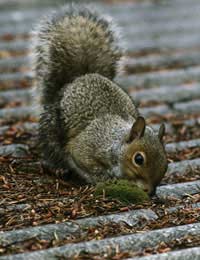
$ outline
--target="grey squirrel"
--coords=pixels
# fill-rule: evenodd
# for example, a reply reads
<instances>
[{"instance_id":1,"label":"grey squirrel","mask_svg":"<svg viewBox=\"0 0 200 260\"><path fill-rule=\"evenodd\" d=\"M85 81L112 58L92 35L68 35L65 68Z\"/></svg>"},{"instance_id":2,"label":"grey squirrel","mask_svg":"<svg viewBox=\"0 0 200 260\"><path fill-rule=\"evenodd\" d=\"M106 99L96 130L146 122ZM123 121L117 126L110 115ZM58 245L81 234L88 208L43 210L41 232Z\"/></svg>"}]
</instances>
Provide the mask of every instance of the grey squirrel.
<instances>
[{"instance_id":1,"label":"grey squirrel","mask_svg":"<svg viewBox=\"0 0 200 260\"><path fill-rule=\"evenodd\" d=\"M40 104L42 108L40 119L39 142L41 146L43 159L46 165L50 168L63 171L67 176L70 172L84 182L95 184L99 182L115 178L130 179L151 195L167 171L167 161L163 141L165 126L161 125L158 133L146 125L145 119L140 115L133 101L113 80L116 75L118 63L122 56L122 52L112 27L112 23L86 7L69 5L56 12L51 16L42 21L36 34L36 44L35 48L36 58L35 67L37 87L40 94Z\"/></svg>"}]
</instances>

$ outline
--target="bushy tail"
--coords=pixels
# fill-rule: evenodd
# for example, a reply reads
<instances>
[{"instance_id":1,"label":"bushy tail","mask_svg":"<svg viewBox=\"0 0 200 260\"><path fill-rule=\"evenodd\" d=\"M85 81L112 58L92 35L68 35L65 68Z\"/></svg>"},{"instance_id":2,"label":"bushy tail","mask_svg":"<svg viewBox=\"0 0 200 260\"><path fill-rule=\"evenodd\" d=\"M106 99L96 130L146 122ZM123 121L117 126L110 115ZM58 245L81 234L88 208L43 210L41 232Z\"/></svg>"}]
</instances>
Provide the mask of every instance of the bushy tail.
<instances>
[{"instance_id":1,"label":"bushy tail","mask_svg":"<svg viewBox=\"0 0 200 260\"><path fill-rule=\"evenodd\" d=\"M43 104L50 104L55 101L59 91L63 86L64 84L72 82L75 78L88 73L98 73L112 80L114 76L115 76L118 62L121 57L121 50L116 39L115 33L113 29L112 23L101 17L87 8L74 5L66 6L49 17L42 21L36 34L36 44L35 48L36 54L36 58L35 67L37 83L42 89L42 98Z\"/></svg>"}]
</instances>

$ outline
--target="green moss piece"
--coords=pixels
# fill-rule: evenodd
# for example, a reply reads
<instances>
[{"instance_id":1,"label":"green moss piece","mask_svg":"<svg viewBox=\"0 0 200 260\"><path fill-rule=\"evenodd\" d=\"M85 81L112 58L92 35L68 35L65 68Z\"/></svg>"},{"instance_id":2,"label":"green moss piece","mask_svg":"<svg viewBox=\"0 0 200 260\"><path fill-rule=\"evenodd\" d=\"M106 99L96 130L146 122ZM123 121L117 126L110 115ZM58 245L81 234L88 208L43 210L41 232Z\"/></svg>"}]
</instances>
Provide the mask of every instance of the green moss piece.
<instances>
[{"instance_id":1,"label":"green moss piece","mask_svg":"<svg viewBox=\"0 0 200 260\"><path fill-rule=\"evenodd\" d=\"M119 180L112 182L98 183L95 190L95 195L97 196L102 195L105 191L105 196L114 199L116 199L122 202L127 203L132 203L137 204L142 203L148 200L149 200L149 198L148 194L144 192L141 188L138 187L133 183L127 180Z\"/></svg>"}]
</instances>

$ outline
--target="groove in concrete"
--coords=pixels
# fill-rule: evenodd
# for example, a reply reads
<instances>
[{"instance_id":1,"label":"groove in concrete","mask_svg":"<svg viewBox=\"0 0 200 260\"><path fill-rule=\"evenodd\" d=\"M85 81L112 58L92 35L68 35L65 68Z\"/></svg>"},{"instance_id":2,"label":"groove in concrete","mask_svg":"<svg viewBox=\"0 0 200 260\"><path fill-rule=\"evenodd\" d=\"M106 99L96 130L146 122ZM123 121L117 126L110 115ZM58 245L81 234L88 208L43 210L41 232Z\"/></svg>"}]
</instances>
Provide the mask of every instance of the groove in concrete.
<instances>
[{"instance_id":1,"label":"groove in concrete","mask_svg":"<svg viewBox=\"0 0 200 260\"><path fill-rule=\"evenodd\" d=\"M151 210L147 209L142 209L138 210L134 210L123 213L114 214L102 216L79 219L72 222L69 221L57 224L49 224L41 226L26 228L18 230L10 231L6 231L1 233L0 245L4 247L5 246L9 246L10 244L23 242L31 238L36 237L39 239L51 240L54 239L55 233L60 240L65 239L69 236L74 235L79 235L83 236L86 229L89 228L101 225L105 225L111 223L125 223L131 227L141 226L145 226L150 221L158 219L158 216ZM26 209L30 209L32 207L27 204L20 204L18 205L12 205L10 210L18 210L22 211ZM183 208L187 208L181 204L181 206L173 207L164 210L169 213L173 213L178 211ZM194 208L198 208L200 205L200 203L190 205Z\"/></svg>"},{"instance_id":2,"label":"groove in concrete","mask_svg":"<svg viewBox=\"0 0 200 260\"><path fill-rule=\"evenodd\" d=\"M3 10L5 11L0 15L0 24L3 25L9 25L16 24L19 26L24 23L32 25L32 24L42 16L45 14L47 14L53 10L52 8L43 8L39 9L31 9L33 10L28 9L21 11L22 10L17 10L13 11L13 10L7 11Z\"/></svg>"},{"instance_id":3,"label":"groove in concrete","mask_svg":"<svg viewBox=\"0 0 200 260\"><path fill-rule=\"evenodd\" d=\"M143 102L156 101L163 102L172 103L190 100L200 98L200 85L198 84L193 84L195 85L178 86L174 86L173 88L165 86L158 88L136 91L130 93L130 94L134 101L138 103ZM35 90L36 89L20 89L18 90L14 90L4 91L0 92L0 105L2 106L6 104L8 102L10 102L14 100L16 101L20 101L27 104L30 103L32 97L36 95L37 94Z\"/></svg>"},{"instance_id":4,"label":"groove in concrete","mask_svg":"<svg viewBox=\"0 0 200 260\"><path fill-rule=\"evenodd\" d=\"M186 33L190 34L194 34L198 33L198 30L200 25L200 21L198 16L194 17L190 20L181 21L183 22L181 24L179 20L174 20L173 23L170 21L166 23L161 22L152 22L151 26L150 28L148 22L140 23L140 22L132 26L132 22L131 24L133 13L129 18L130 22L131 23L126 25L122 28L124 32L123 35L125 39L131 37L137 37L141 39L149 37L147 38L164 37L162 36L167 35L170 37L174 34L178 35L176 36L181 36L181 35ZM117 16L116 19L117 21Z\"/></svg>"},{"instance_id":5,"label":"groove in concrete","mask_svg":"<svg viewBox=\"0 0 200 260\"><path fill-rule=\"evenodd\" d=\"M170 252L153 255L151 255L143 257L138 257L128 258L125 260L199 260L200 258L200 247L195 247L191 248L179 250L171 251Z\"/></svg>"},{"instance_id":6,"label":"groove in concrete","mask_svg":"<svg viewBox=\"0 0 200 260\"><path fill-rule=\"evenodd\" d=\"M188 51L185 53L173 53L173 55L169 54L165 55L150 55L146 57L130 58L126 58L123 64L125 66L130 69L134 72L142 71L148 69L159 69L165 67L173 67L180 66L184 67L189 66L200 65L200 55L199 51ZM30 64L34 56L30 55L28 56L23 56L7 58L0 59L0 68L6 68L10 69L19 67L20 66L24 66L30 67Z\"/></svg>"},{"instance_id":7,"label":"groove in concrete","mask_svg":"<svg viewBox=\"0 0 200 260\"><path fill-rule=\"evenodd\" d=\"M10 156L20 158L26 157L29 153L29 147L27 145L21 144L12 144L8 145L0 146L0 155L3 156Z\"/></svg>"},{"instance_id":8,"label":"groove in concrete","mask_svg":"<svg viewBox=\"0 0 200 260\"><path fill-rule=\"evenodd\" d=\"M189 182L174 184L170 184L162 186L158 186L156 194L160 199L164 199L165 200L171 197L180 199L187 195L188 194L192 195L200 193L200 180L198 181Z\"/></svg>"},{"instance_id":9,"label":"groove in concrete","mask_svg":"<svg viewBox=\"0 0 200 260\"><path fill-rule=\"evenodd\" d=\"M172 109L167 105L159 105L157 106L148 107L140 108L139 109L140 114L147 118L153 116L163 115L172 113Z\"/></svg>"},{"instance_id":10,"label":"groove in concrete","mask_svg":"<svg viewBox=\"0 0 200 260\"><path fill-rule=\"evenodd\" d=\"M26 40L14 40L16 41L5 42L7 41L1 42L0 43L0 51L15 51L17 52L22 51L24 51L22 52L27 51L31 49L31 42Z\"/></svg>"},{"instance_id":11,"label":"groove in concrete","mask_svg":"<svg viewBox=\"0 0 200 260\"><path fill-rule=\"evenodd\" d=\"M181 205L173 207L172 207L165 209L165 211L168 215L169 214L176 212L180 210L186 209L187 210L189 208L196 209L200 209L200 202L196 203L195 203L188 206L189 205Z\"/></svg>"},{"instance_id":12,"label":"groove in concrete","mask_svg":"<svg viewBox=\"0 0 200 260\"><path fill-rule=\"evenodd\" d=\"M25 210L29 209L32 207L28 204L18 204L14 205L10 205L5 207L0 207L0 215L6 214L4 213L8 211L23 212ZM3 232L0 232L0 244L2 243L1 236Z\"/></svg>"},{"instance_id":13,"label":"groove in concrete","mask_svg":"<svg viewBox=\"0 0 200 260\"><path fill-rule=\"evenodd\" d=\"M99 255L106 254L109 256L115 252L116 252L116 248L120 248L120 252L124 252L129 251L131 252L136 251L150 247L154 247L158 245L162 241L166 243L170 243L176 239L181 239L188 235L193 236L200 236L200 223L195 224L183 225L181 226L151 231L139 234L128 235L105 239L97 241L82 242L75 244L70 244L63 246L50 249L37 251L30 253L26 253L8 256L0 257L1 260L5 259L8 260L14 259L17 260L30 259L28 260L37 259L56 259L61 257L70 258L83 252L90 254L97 254Z\"/></svg>"},{"instance_id":14,"label":"groove in concrete","mask_svg":"<svg viewBox=\"0 0 200 260\"><path fill-rule=\"evenodd\" d=\"M174 35L164 35L161 37L147 37L147 36L142 39L138 39L133 40L133 37L128 35L125 37L126 43L125 47L128 52L130 52L146 50L156 49L161 50L167 49L172 50L170 49L188 48L188 47L192 48L197 47L199 46L198 42L200 38L198 34L192 34L189 32L185 32L180 39L176 37L178 36Z\"/></svg>"},{"instance_id":15,"label":"groove in concrete","mask_svg":"<svg viewBox=\"0 0 200 260\"><path fill-rule=\"evenodd\" d=\"M166 23L172 20L177 20L178 17L183 18L186 20L199 14L199 2L195 2L194 4L186 2L179 4L172 2L168 5L155 5L155 3L148 2L140 3L129 3L123 4L119 3L115 5L105 5L96 1L95 4L95 9L99 10L99 9L115 17L116 16L120 23L126 23L130 22L129 14L133 14L132 15L133 22L138 23L142 21L146 21L147 22L157 20L165 21ZM45 1L39 3L40 5L40 9L38 9L38 1L24 1L23 5L20 5L21 9L20 11L15 11L17 6L9 1L8 10L10 11L8 12L4 3L4 8L2 14L1 13L2 18L0 22L3 23L23 21L30 20L36 18L41 15L41 13L45 14L50 12L53 9L48 7L55 6L55 2L47 1L45 5ZM58 6L59 1L58 0L56 6ZM63 0L59 3L63 4ZM156 8L156 16L155 13L155 6ZM1 4L3 0L1 0L0 4ZM10 20L7 18L10 17Z\"/></svg>"},{"instance_id":16,"label":"groove in concrete","mask_svg":"<svg viewBox=\"0 0 200 260\"><path fill-rule=\"evenodd\" d=\"M148 23L140 23L140 22L134 25L136 26L129 26L132 24L132 20L134 20L132 12L128 14L130 23L123 26L122 22L123 37L129 39L132 37L143 39L152 39L159 36L160 38L166 35L169 37L176 35L180 37L186 33L192 35L198 34L198 30L200 26L200 24L199 17L194 17L191 22L187 20L188 21L183 21L180 25L180 21L174 21L174 23L164 23L166 24L160 23L152 23L152 25L150 28ZM13 25L8 25L1 28L0 29L0 37L1 37L8 34L13 36L30 34L30 32L34 27L34 22L36 23L36 19L35 21L31 23L30 22L18 24L16 23L11 24ZM116 17L116 22L118 19L118 17ZM119 25L121 25L120 20L119 21ZM38 22L40 18L41 17L38 17Z\"/></svg>"},{"instance_id":17,"label":"groove in concrete","mask_svg":"<svg viewBox=\"0 0 200 260\"><path fill-rule=\"evenodd\" d=\"M1 74L0 77L0 82L3 81L17 81L25 79L33 79L34 73L30 71L28 72L21 72L9 73Z\"/></svg>"},{"instance_id":18,"label":"groove in concrete","mask_svg":"<svg viewBox=\"0 0 200 260\"><path fill-rule=\"evenodd\" d=\"M35 113L34 108L29 106L22 106L24 107L11 108L5 109L1 109L0 112L0 118L3 119L9 120L12 119L19 120L26 119L31 116L34 117Z\"/></svg>"},{"instance_id":19,"label":"groove in concrete","mask_svg":"<svg viewBox=\"0 0 200 260\"><path fill-rule=\"evenodd\" d=\"M184 120L184 124L187 126L192 126L196 124L200 125L200 118L198 117L199 118L194 118L186 120Z\"/></svg>"},{"instance_id":20,"label":"groove in concrete","mask_svg":"<svg viewBox=\"0 0 200 260\"><path fill-rule=\"evenodd\" d=\"M32 25L28 24L24 23L26 24L20 24L20 26L17 25L19 24L13 24L10 26L5 26L0 28L0 37L4 37L3 36L8 34L14 36L25 35L30 33L33 28Z\"/></svg>"},{"instance_id":21,"label":"groove in concrete","mask_svg":"<svg viewBox=\"0 0 200 260\"><path fill-rule=\"evenodd\" d=\"M179 143L183 149L199 147L199 139L194 139L196 140L185 141L185 145L184 142L174 143L170 143L166 145L167 148L168 146L170 147L166 149L169 149L168 152L175 152L175 149L179 151ZM24 122L26 123L20 123L19 125L15 125L14 127L20 130L36 133L38 129L38 123ZM200 124L200 118L195 118L193 119L184 120L183 122L183 125L190 126L192 126L196 124ZM172 125L169 123L165 123L166 131L168 134L172 134L174 130ZM0 134L2 135L6 133L6 131L11 127L6 125L0 127ZM151 127L157 131L159 130L160 126L160 124L151 124Z\"/></svg>"},{"instance_id":22,"label":"groove in concrete","mask_svg":"<svg viewBox=\"0 0 200 260\"><path fill-rule=\"evenodd\" d=\"M129 52L135 52L147 50L156 50L154 49L160 50L186 48L194 48L199 47L199 34L184 33L184 35L179 39L177 39L176 35L171 35L169 38L168 36L164 36L160 38L155 38L151 39L148 37L141 39L137 40L136 38L133 42L133 37L131 36L130 35L124 38L124 45L125 49ZM0 42L0 50L9 51L15 51L30 50L30 46L31 46L30 42L29 42L25 40L15 40L17 41L9 42Z\"/></svg>"},{"instance_id":23,"label":"groove in concrete","mask_svg":"<svg viewBox=\"0 0 200 260\"><path fill-rule=\"evenodd\" d=\"M151 72L140 74L141 75L121 76L116 78L117 83L124 88L137 86L138 87L144 88L149 88L162 85L165 86L171 86L180 85L185 82L189 82L200 81L200 67L189 67L191 68L183 69L179 69L171 71Z\"/></svg>"},{"instance_id":24,"label":"groove in concrete","mask_svg":"<svg viewBox=\"0 0 200 260\"><path fill-rule=\"evenodd\" d=\"M139 108L140 113L146 118L154 116L160 116L168 114L178 115L191 114L199 113L200 109L200 100L193 100L195 101L191 101L179 103L172 104L174 105L170 107L170 106L165 105L153 106L151 107Z\"/></svg>"},{"instance_id":25,"label":"groove in concrete","mask_svg":"<svg viewBox=\"0 0 200 260\"><path fill-rule=\"evenodd\" d=\"M136 102L147 101L145 102L151 101L155 101L172 103L200 98L200 84L195 84L197 85L176 86L172 87L168 86L164 87L150 89L137 91L132 93L131 96Z\"/></svg>"},{"instance_id":26,"label":"groove in concrete","mask_svg":"<svg viewBox=\"0 0 200 260\"><path fill-rule=\"evenodd\" d=\"M31 103L31 101L33 98L33 94L32 89L20 89L18 90L1 91L0 94L0 106L3 106L10 102L14 101L17 102L22 102L26 104Z\"/></svg>"},{"instance_id":27,"label":"groove in concrete","mask_svg":"<svg viewBox=\"0 0 200 260\"><path fill-rule=\"evenodd\" d=\"M200 139L193 139L193 140L177 142L178 143L168 143L166 146L166 151L169 153L173 153L186 149L190 149L200 147Z\"/></svg>"},{"instance_id":28,"label":"groove in concrete","mask_svg":"<svg viewBox=\"0 0 200 260\"><path fill-rule=\"evenodd\" d=\"M128 212L116 214L87 218L76 220L72 222L69 221L57 224L51 224L40 226L11 231L1 232L0 245L3 246L8 246L9 244L22 242L27 240L33 237L36 237L40 239L51 240L53 239L56 233L57 237L62 240L73 235L83 236L87 232L85 232L87 228L101 225L105 225L111 223L124 223L132 227L141 226L143 226L152 220L155 220L159 217L151 210L142 209L140 210L133 210Z\"/></svg>"},{"instance_id":29,"label":"groove in concrete","mask_svg":"<svg viewBox=\"0 0 200 260\"><path fill-rule=\"evenodd\" d=\"M185 53L176 53L163 55L150 55L146 57L130 58L126 58L123 64L127 69L131 70L131 72L136 72L151 69L157 69L168 68L173 67L174 68L177 66L187 67L191 66L198 65L200 64L200 53L196 51L188 51Z\"/></svg>"},{"instance_id":30,"label":"groove in concrete","mask_svg":"<svg viewBox=\"0 0 200 260\"><path fill-rule=\"evenodd\" d=\"M195 100L195 101L186 102L182 103L178 103L174 104L172 108L166 105L162 105L153 107L149 107L141 108L139 110L141 114L145 117L149 117L157 115L175 114L179 115L184 114L189 114L198 113L200 110L200 104L199 100ZM37 117L37 111L33 108L35 107L27 106L20 106L22 107L0 109L0 118L3 119L23 119L28 117L29 116Z\"/></svg>"},{"instance_id":31,"label":"groove in concrete","mask_svg":"<svg viewBox=\"0 0 200 260\"><path fill-rule=\"evenodd\" d=\"M31 55L21 55L23 56L7 58L0 59L0 69L4 70L7 69L16 69L22 66L24 66L28 68L32 67L31 66L31 63L33 59L33 56Z\"/></svg>"},{"instance_id":32,"label":"groove in concrete","mask_svg":"<svg viewBox=\"0 0 200 260\"><path fill-rule=\"evenodd\" d=\"M32 133L36 133L38 130L38 123L26 122L25 123L21 123L16 125L14 125L14 128L20 131L30 132ZM12 126L4 125L6 126L1 126L0 129L0 135L4 135L10 128L12 129Z\"/></svg>"},{"instance_id":33,"label":"groove in concrete","mask_svg":"<svg viewBox=\"0 0 200 260\"><path fill-rule=\"evenodd\" d=\"M169 175L175 173L182 175L183 175L189 171L193 172L194 171L198 169L200 169L200 158L196 158L198 159L186 160L182 160L184 161L170 163L168 167L167 174L165 175Z\"/></svg>"},{"instance_id":34,"label":"groove in concrete","mask_svg":"<svg viewBox=\"0 0 200 260\"><path fill-rule=\"evenodd\" d=\"M179 103L175 103L173 106L173 108L176 112L181 114L185 112L188 113L199 113L200 111L200 100L194 100L192 101L185 102Z\"/></svg>"}]
</instances>

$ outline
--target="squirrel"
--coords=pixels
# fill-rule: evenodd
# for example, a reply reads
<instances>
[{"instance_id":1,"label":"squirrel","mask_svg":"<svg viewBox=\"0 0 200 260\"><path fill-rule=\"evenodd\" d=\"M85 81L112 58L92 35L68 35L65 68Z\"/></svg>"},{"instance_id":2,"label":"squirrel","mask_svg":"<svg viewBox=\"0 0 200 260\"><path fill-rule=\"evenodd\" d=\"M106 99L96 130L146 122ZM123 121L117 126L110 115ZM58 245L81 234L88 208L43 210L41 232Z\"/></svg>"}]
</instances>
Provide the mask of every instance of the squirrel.
<instances>
[{"instance_id":1,"label":"squirrel","mask_svg":"<svg viewBox=\"0 0 200 260\"><path fill-rule=\"evenodd\" d=\"M167 169L167 160L163 142L165 131L164 123L161 125L159 131L155 132L151 127L147 125L144 117L140 115L133 100L121 87L114 82L119 62L123 54L123 50L119 45L119 41L113 26L113 22L92 11L87 6L68 5L42 20L36 34L35 57L35 70L37 87L40 94L40 101L41 110L39 122L39 138L44 164L53 170L61 169L67 175L71 174L85 183L93 184L112 179L127 179L133 182L150 194L155 193L156 186L160 183Z\"/></svg>"}]
</instances>

